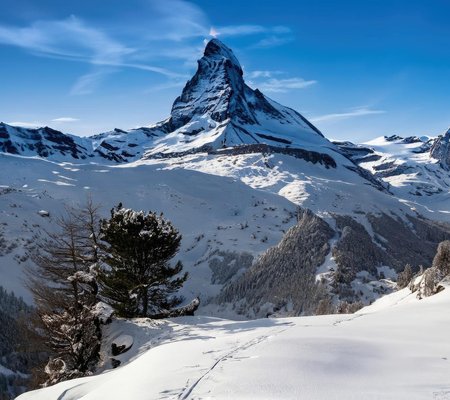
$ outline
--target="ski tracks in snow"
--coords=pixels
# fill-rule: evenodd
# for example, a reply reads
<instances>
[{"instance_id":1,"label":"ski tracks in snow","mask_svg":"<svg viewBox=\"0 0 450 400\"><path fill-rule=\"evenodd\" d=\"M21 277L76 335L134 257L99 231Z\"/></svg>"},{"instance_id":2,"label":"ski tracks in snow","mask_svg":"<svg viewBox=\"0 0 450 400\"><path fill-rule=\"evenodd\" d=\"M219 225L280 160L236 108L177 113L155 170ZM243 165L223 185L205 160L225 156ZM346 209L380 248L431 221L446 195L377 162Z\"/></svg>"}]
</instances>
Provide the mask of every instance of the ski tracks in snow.
<instances>
[{"instance_id":1,"label":"ski tracks in snow","mask_svg":"<svg viewBox=\"0 0 450 400\"><path fill-rule=\"evenodd\" d=\"M189 399L193 392L200 383L206 378L221 364L229 359L234 358L237 353L255 346L274 336L282 333L294 326L290 324L283 329L275 329L265 334L252 339L232 349L231 351L220 357L197 379L191 384L189 384L189 379L185 387L178 397L179 400L185 400Z\"/></svg>"}]
</instances>

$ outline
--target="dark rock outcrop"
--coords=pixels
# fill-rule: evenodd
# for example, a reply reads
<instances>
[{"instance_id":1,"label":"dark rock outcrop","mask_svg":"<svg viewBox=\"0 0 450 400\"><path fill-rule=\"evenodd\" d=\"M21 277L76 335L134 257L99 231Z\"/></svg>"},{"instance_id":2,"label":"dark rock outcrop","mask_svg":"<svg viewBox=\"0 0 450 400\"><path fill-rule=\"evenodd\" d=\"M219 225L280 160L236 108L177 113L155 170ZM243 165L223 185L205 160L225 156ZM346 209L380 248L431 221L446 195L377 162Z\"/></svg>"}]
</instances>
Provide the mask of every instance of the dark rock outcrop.
<instances>
[{"instance_id":1,"label":"dark rock outcrop","mask_svg":"<svg viewBox=\"0 0 450 400\"><path fill-rule=\"evenodd\" d=\"M445 169L450 170L450 129L443 135L439 136L432 146L430 152L431 156L439 161L440 165Z\"/></svg>"}]
</instances>

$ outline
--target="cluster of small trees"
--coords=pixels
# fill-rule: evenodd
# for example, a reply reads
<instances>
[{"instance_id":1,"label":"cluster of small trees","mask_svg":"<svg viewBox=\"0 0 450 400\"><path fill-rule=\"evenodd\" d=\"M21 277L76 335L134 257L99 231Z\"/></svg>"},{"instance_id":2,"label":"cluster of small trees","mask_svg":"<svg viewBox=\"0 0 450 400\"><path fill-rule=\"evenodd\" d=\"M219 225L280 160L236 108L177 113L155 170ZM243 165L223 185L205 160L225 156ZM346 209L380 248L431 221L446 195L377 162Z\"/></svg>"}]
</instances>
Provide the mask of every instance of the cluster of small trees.
<instances>
[{"instance_id":1,"label":"cluster of small trees","mask_svg":"<svg viewBox=\"0 0 450 400\"><path fill-rule=\"evenodd\" d=\"M261 317L284 311L292 315L313 315L320 301L328 296L325 285L316 280L316 270L323 263L330 250L329 242L334 233L328 224L322 219L307 209L298 211L298 223L288 230L279 244L265 251L243 274L226 286L215 300L218 303L230 303L237 307L236 311L250 317Z\"/></svg>"},{"instance_id":2,"label":"cluster of small trees","mask_svg":"<svg viewBox=\"0 0 450 400\"><path fill-rule=\"evenodd\" d=\"M444 285L441 285L441 281L450 275L450 240L444 240L439 245L431 267L424 270L422 266L415 275L410 264L406 265L404 270L398 275L397 286L400 289L407 287L413 292L416 292L416 294L419 299L433 295L444 289Z\"/></svg>"},{"instance_id":3,"label":"cluster of small trees","mask_svg":"<svg viewBox=\"0 0 450 400\"><path fill-rule=\"evenodd\" d=\"M187 307L174 310L183 300L175 294L187 279L187 273L181 274L183 266L180 262L171 267L170 262L179 249L181 236L174 226L161 215L123 208L121 204L111 210L110 218L101 220L98 206L89 200L82 209L67 210L67 216L58 220L59 232L49 234L37 244L33 259L37 267L28 271L28 285L35 299L37 319L34 330L40 333L51 355L45 367L45 386L61 381L91 374L98 364L101 341L101 328L100 301L109 304L114 310L117 316L126 318L141 317L157 318L183 314L192 314L198 305L197 298Z\"/></svg>"}]
</instances>

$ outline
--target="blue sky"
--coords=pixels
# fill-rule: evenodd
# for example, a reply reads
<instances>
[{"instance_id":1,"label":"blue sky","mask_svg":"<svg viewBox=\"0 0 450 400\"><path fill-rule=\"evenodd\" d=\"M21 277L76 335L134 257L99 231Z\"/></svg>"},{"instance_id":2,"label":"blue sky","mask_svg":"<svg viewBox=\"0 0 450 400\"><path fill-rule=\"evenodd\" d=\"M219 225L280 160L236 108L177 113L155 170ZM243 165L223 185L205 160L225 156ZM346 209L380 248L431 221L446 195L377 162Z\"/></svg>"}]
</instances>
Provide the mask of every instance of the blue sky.
<instances>
[{"instance_id":1,"label":"blue sky","mask_svg":"<svg viewBox=\"0 0 450 400\"><path fill-rule=\"evenodd\" d=\"M0 120L9 123L50 126L68 133L91 135L117 127L124 129L150 124L168 117L173 101L196 68L196 60L201 56L205 41L215 35L233 49L244 68L247 82L278 102L296 109L332 138L361 141L382 135L438 135L450 126L450 2L446 0L415 1L377 0L308 1L268 0L187 1L179 0L0 0L0 79L1 85Z\"/></svg>"}]
</instances>

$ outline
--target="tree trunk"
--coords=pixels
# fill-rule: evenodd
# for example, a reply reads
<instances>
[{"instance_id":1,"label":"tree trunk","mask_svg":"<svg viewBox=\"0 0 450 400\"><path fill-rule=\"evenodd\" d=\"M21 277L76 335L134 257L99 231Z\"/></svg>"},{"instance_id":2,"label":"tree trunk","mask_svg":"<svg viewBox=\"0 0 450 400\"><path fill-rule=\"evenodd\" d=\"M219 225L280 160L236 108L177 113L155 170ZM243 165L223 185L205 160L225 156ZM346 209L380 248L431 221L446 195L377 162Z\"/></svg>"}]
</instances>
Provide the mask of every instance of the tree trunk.
<instances>
[{"instance_id":1,"label":"tree trunk","mask_svg":"<svg viewBox=\"0 0 450 400\"><path fill-rule=\"evenodd\" d=\"M140 316L144 317L147 317L148 311L149 296L148 295L148 289L144 284L144 287L142 289L142 315Z\"/></svg>"}]
</instances>

